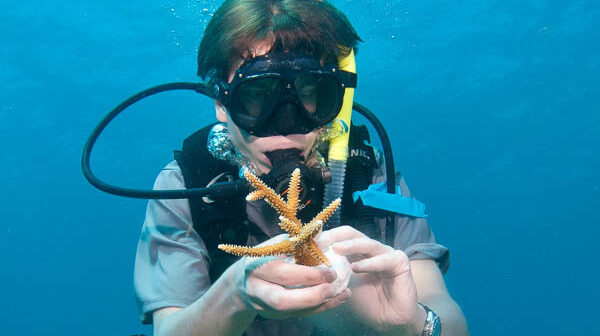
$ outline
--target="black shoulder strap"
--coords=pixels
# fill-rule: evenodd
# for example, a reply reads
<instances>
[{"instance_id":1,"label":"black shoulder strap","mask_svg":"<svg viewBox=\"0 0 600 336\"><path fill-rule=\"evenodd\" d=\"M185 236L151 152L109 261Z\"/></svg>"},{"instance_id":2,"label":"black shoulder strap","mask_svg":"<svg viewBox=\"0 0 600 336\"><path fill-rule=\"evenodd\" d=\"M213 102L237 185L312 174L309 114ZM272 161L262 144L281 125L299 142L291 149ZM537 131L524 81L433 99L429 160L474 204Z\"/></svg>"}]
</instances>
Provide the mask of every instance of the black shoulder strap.
<instances>
[{"instance_id":1,"label":"black shoulder strap","mask_svg":"<svg viewBox=\"0 0 600 336\"><path fill-rule=\"evenodd\" d=\"M222 272L234 262L237 258L218 249L217 245L221 243L242 245L246 245L248 234L248 223L246 216L245 200L242 195L238 197L226 197L209 199L201 197L189 198L189 202L194 229L202 238L208 250L210 258L210 280L215 281ZM203 188L212 183L238 179L238 168L223 161L215 159L208 151L206 145L209 133L214 124L204 127L184 140L182 151L174 151L175 158L182 172L184 179L187 188Z\"/></svg>"},{"instance_id":2,"label":"black shoulder strap","mask_svg":"<svg viewBox=\"0 0 600 336\"><path fill-rule=\"evenodd\" d=\"M342 199L342 222L346 225L350 225L356 228L370 237L374 239L380 239L380 230L375 224L373 219L374 215L373 209L362 204L362 202L354 203L352 196L353 191L363 190L367 189L372 182L374 171L377 167L377 164L374 150L370 143L370 138L367 127L363 125L358 125L351 124L350 136L348 145L349 149L344 184L344 191Z\"/></svg>"}]
</instances>

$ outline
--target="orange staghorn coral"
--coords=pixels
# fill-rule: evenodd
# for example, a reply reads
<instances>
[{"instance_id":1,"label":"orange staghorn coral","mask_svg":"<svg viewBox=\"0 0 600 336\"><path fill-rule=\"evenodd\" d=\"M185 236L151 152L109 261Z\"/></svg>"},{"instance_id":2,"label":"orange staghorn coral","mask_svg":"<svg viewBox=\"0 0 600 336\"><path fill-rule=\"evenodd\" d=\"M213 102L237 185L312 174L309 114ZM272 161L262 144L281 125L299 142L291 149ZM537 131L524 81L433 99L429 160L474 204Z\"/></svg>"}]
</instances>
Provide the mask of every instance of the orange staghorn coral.
<instances>
[{"instance_id":1,"label":"orange staghorn coral","mask_svg":"<svg viewBox=\"0 0 600 336\"><path fill-rule=\"evenodd\" d=\"M279 195L256 176L249 172L245 172L246 179L257 189L249 194L245 199L252 201L263 199L281 214L279 226L290 235L290 239L271 245L252 247L221 244L217 247L226 252L239 256L245 256L258 257L279 255L283 254L293 255L297 264L309 266L324 264L331 266L327 258L314 242L314 238L321 230L324 224L338 208L341 202L339 198L335 200L312 219L306 226L296 217L299 200L300 169L295 169L291 176L286 203Z\"/></svg>"}]
</instances>

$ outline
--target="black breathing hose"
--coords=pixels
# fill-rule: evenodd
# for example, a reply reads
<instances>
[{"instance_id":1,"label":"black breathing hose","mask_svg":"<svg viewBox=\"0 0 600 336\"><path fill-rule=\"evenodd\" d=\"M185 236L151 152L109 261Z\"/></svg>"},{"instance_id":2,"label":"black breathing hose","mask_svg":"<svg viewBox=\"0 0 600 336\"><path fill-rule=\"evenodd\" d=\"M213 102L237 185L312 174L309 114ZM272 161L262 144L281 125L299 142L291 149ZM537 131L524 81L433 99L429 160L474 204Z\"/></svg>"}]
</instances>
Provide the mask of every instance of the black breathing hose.
<instances>
[{"instance_id":1,"label":"black breathing hose","mask_svg":"<svg viewBox=\"0 0 600 336\"><path fill-rule=\"evenodd\" d=\"M208 188L195 188L176 190L144 190L118 187L104 182L99 179L92 173L90 165L90 158L93 147L99 136L109 123L120 113L128 107L145 98L165 91L178 90L191 90L209 97L214 98L213 88L204 83L176 82L156 86L142 91L128 98L109 112L92 131L84 147L82 155L82 171L87 180L94 186L103 191L114 195L134 198L149 199L178 199L208 196L225 196L243 193L247 193L249 188L244 180L232 182L217 183ZM362 105L354 102L353 109L363 115L374 127L382 143L385 160L386 182L387 192L394 194L396 188L395 183L396 175L390 141L383 125L372 112ZM391 214L388 214L386 222L386 232L393 232L393 223ZM386 243L391 246L394 238L386 233Z\"/></svg>"},{"instance_id":2,"label":"black breathing hose","mask_svg":"<svg viewBox=\"0 0 600 336\"><path fill-rule=\"evenodd\" d=\"M396 174L391 145L386 131L383 125L375 115L368 109L362 105L355 102L353 105L353 109L365 117L374 127L381 141L384 153L386 178L386 184L387 192L394 194L395 192L395 188Z\"/></svg>"}]
</instances>

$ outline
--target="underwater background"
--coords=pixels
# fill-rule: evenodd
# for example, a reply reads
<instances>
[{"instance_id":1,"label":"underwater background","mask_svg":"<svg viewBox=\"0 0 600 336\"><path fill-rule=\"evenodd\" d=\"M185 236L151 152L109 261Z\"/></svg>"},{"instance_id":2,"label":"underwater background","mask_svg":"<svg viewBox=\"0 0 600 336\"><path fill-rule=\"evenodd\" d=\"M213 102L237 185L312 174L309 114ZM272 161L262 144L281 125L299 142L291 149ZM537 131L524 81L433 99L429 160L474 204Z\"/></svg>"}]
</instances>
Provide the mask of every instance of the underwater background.
<instances>
[{"instance_id":1,"label":"underwater background","mask_svg":"<svg viewBox=\"0 0 600 336\"><path fill-rule=\"evenodd\" d=\"M600 221L600 119L600 1L497 0L493 1L335 0L334 4L347 14L364 40L357 55L359 83L355 98L381 117L391 137L397 167L403 173L415 197L426 204L429 221L438 241L451 249L451 266L445 278L448 288L465 313L472 335L600 335L597 319L598 287L598 237ZM104 194L87 183L80 170L81 151L90 131L113 106L146 87L173 81L195 81L195 53L207 21L221 1L202 0L172 1L58 1L10 1L2 2L0 64L1 217L0 238L0 324L3 335L152 335L151 327L140 325L132 291L132 272L137 241L147 202ZM125 111L101 136L92 156L92 168L101 179L124 186L150 188L159 170L170 161L186 135L215 119L211 100L190 92L174 92L152 97Z\"/></svg>"}]
</instances>

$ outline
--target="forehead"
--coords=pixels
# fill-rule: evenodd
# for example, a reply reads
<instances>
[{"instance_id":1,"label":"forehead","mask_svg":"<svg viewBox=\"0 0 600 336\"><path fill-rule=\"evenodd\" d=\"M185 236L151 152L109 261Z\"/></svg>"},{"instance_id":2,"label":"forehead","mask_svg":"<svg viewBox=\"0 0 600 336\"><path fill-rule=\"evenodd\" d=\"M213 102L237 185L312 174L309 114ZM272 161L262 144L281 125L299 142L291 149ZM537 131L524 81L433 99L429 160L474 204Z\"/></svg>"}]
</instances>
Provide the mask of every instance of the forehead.
<instances>
[{"instance_id":1,"label":"forehead","mask_svg":"<svg viewBox=\"0 0 600 336\"><path fill-rule=\"evenodd\" d=\"M274 38L264 38L264 39L257 41L244 44L241 43L236 46L237 53L233 55L229 63L229 69L227 78L228 82L231 82L236 71L245 62L253 58L266 55L278 48L279 47L274 47L276 43ZM320 58L316 57L322 67L326 63L331 63L333 60L328 59L326 55L322 55ZM295 50L286 49L276 51L289 52L294 52Z\"/></svg>"},{"instance_id":2,"label":"forehead","mask_svg":"<svg viewBox=\"0 0 600 336\"><path fill-rule=\"evenodd\" d=\"M274 43L273 39L264 39L259 41L251 43L247 45L240 45L236 47L237 53L233 55L230 61L229 72L229 80L233 76L236 70L247 60L258 56L262 56L268 54L272 48Z\"/></svg>"},{"instance_id":3,"label":"forehead","mask_svg":"<svg viewBox=\"0 0 600 336\"><path fill-rule=\"evenodd\" d=\"M269 53L272 48L274 43L272 39L265 39L249 45L244 48L240 51L241 56L245 58L245 59L252 58L265 55Z\"/></svg>"}]
</instances>

